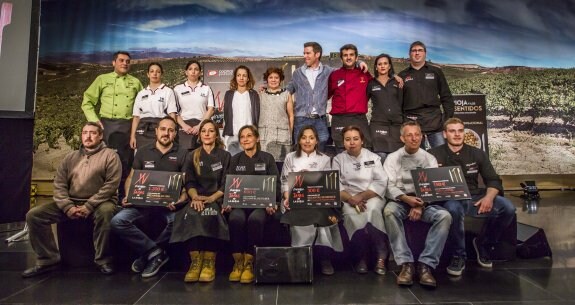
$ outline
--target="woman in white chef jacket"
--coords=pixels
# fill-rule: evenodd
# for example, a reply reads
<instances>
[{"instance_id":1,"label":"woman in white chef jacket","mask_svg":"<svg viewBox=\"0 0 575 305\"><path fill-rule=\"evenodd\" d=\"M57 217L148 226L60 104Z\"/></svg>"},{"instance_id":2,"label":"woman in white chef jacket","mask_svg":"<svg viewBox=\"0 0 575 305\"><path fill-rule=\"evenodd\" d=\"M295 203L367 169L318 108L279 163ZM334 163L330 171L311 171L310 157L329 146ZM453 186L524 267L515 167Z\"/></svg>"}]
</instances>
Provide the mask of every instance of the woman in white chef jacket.
<instances>
[{"instance_id":1,"label":"woman in white chef jacket","mask_svg":"<svg viewBox=\"0 0 575 305\"><path fill-rule=\"evenodd\" d=\"M155 128L160 120L167 115L175 119L177 111L177 106L173 90L162 83L163 68L161 63L153 62L148 65L147 76L149 79L149 85L138 93L135 99L133 110L133 116L130 140L130 147L133 149L140 148L146 145L153 144L156 142Z\"/></svg>"},{"instance_id":2,"label":"woman in white chef jacket","mask_svg":"<svg viewBox=\"0 0 575 305\"><path fill-rule=\"evenodd\" d=\"M214 97L211 87L201 82L202 67L197 60L191 60L186 64L184 72L186 76L186 81L182 84L177 85L174 90L179 110L177 118L180 129L178 133L179 146L185 148L191 151L200 146L198 139L200 130L199 129L200 124L205 120L209 120L214 113L215 105Z\"/></svg>"},{"instance_id":3,"label":"woman in white chef jacket","mask_svg":"<svg viewBox=\"0 0 575 305\"><path fill-rule=\"evenodd\" d=\"M281 175L283 199L283 208L284 214L280 222L290 225L290 232L293 247L300 246L308 246L313 244L317 232L317 239L315 245L325 246L339 252L343 251L342 242L338 225L340 218L340 214L337 210L328 208L312 209L290 209L288 197L290 189L288 182L288 176L290 172L313 171L320 171L331 170L331 158L328 156L319 152L318 149L319 140L317 132L313 126L305 126L300 131L298 135L295 151L288 154L285 159ZM331 275L335 273L330 258L331 250L323 248L318 248L321 265L321 272L326 275Z\"/></svg>"},{"instance_id":4,"label":"woman in white chef jacket","mask_svg":"<svg viewBox=\"0 0 575 305\"><path fill-rule=\"evenodd\" d=\"M382 212L385 204L384 195L388 180L383 168L380 156L363 147L364 135L358 126L347 126L342 131L345 151L337 155L333 160L333 170L340 170L340 198L343 203L342 207L344 220L344 226L352 244L353 254L359 258L354 269L359 273L367 273L368 269L366 259L369 248L366 246L372 246L377 254L374 271L381 275L386 274L386 261L389 255L389 250Z\"/></svg>"}]
</instances>

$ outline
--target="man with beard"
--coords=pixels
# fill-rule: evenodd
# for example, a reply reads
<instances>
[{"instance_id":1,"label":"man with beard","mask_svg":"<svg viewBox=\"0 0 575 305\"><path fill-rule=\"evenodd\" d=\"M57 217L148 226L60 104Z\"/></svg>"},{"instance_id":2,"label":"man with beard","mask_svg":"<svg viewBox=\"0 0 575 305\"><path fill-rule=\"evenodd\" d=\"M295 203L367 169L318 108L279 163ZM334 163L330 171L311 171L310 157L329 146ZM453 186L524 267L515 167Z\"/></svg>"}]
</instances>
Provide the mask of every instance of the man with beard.
<instances>
[{"instance_id":1,"label":"man with beard","mask_svg":"<svg viewBox=\"0 0 575 305\"><path fill-rule=\"evenodd\" d=\"M451 217L448 211L438 205L427 204L420 198L416 196L414 182L410 171L419 168L437 168L437 161L432 155L420 148L422 137L421 128L417 122L408 121L403 123L400 129L400 138L405 146L387 156L384 165L384 170L388 177L388 184L386 197L390 199L384 209L384 222L390 241L396 264L403 266L396 280L397 284L403 286L409 286L413 284L413 277L415 273L414 258L406 239L403 222L406 218L414 222L419 220L432 224L425 241L425 246L418 259L417 271L420 284L427 287L436 287L436 280L432 273L432 269L437 267L448 235L451 222Z\"/></svg>"},{"instance_id":2,"label":"man with beard","mask_svg":"<svg viewBox=\"0 0 575 305\"><path fill-rule=\"evenodd\" d=\"M489 160L487 155L481 150L464 143L465 129L463 122L457 118L450 118L445 122L443 134L447 143L428 151L435 156L440 166L460 166L463 171L472 199L459 201L455 200L446 201L443 205L451 214L453 221L450 231L448 245L453 251L451 262L447 269L447 273L454 276L460 276L465 268L466 253L465 244L464 218L465 214L475 217L487 217L481 235L473 240L473 245L476 252L479 265L485 268L492 268L492 262L490 258L490 251L499 241L500 237L513 220L515 209L511 201L500 195L503 191L502 182ZM486 188L479 188L477 182L480 174Z\"/></svg>"},{"instance_id":3,"label":"man with beard","mask_svg":"<svg viewBox=\"0 0 575 305\"><path fill-rule=\"evenodd\" d=\"M37 257L35 266L24 271L22 277L27 278L50 272L59 268L60 256L50 225L72 219L90 219L94 224L93 236L95 252L95 262L103 274L110 274L114 272L109 238L110 222L117 209L117 196L116 192L120 183L121 171L121 164L117 154L102 142L103 131L100 125L89 121L83 126L81 135L82 145L79 150L69 153L64 159L60 165L54 180L53 202L39 205L29 211L26 216L26 222L29 229L29 235L30 243Z\"/></svg>"},{"instance_id":4,"label":"man with beard","mask_svg":"<svg viewBox=\"0 0 575 305\"><path fill-rule=\"evenodd\" d=\"M341 131L344 127L352 125L358 126L365 137L364 148L371 148L371 138L366 114L368 110L368 100L366 92L368 82L374 77L367 71L363 72L356 66L358 59L358 51L356 46L352 44L346 44L340 48L340 56L343 66L330 74L328 85L328 96L332 101L332 106L330 114L332 115L331 126L331 135L338 152L343 151L343 140Z\"/></svg>"},{"instance_id":5,"label":"man with beard","mask_svg":"<svg viewBox=\"0 0 575 305\"><path fill-rule=\"evenodd\" d=\"M123 209L113 218L111 223L112 229L118 237L137 252L139 256L132 264L131 269L137 273L141 273L141 277L145 278L154 276L169 259L165 250L160 245L168 242L171 234L174 218L174 212L177 204L181 204L188 198L183 190L177 203L171 203L164 207L134 207L125 197L122 201ZM174 141L178 125L173 118L167 116L158 122L156 129L156 142L138 149L134 159L132 170L126 182L126 194L128 194L131 179L135 170L144 170L178 172L184 172L187 159L187 149L181 149ZM165 219L166 225L164 229L154 241L137 227L135 222L142 217L159 217Z\"/></svg>"}]
</instances>

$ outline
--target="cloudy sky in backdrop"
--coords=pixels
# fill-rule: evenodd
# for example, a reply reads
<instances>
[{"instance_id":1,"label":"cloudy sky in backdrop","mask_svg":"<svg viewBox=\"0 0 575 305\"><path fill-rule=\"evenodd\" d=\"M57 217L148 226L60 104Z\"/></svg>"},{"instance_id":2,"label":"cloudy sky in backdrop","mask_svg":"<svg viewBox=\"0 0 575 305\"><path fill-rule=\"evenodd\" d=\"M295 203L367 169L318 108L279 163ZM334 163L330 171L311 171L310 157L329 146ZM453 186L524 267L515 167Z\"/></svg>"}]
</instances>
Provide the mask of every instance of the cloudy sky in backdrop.
<instances>
[{"instance_id":1,"label":"cloudy sky in backdrop","mask_svg":"<svg viewBox=\"0 0 575 305\"><path fill-rule=\"evenodd\" d=\"M462 0L458 1L438 0L402 0L398 1L380 0L281 0L98 0L42 0L40 56L64 54L69 52L90 53L105 51L155 49L166 52L175 51L228 56L254 56L277 57L302 54L304 41L317 41L324 47L324 53L338 51L340 46L347 43L356 43L361 54L374 55L385 52L395 57L408 57L408 44L418 39L428 45L428 59L442 63L475 64L489 67L511 65L522 65L534 67L575 67L575 61L572 54L575 49L575 0Z\"/></svg>"}]
</instances>

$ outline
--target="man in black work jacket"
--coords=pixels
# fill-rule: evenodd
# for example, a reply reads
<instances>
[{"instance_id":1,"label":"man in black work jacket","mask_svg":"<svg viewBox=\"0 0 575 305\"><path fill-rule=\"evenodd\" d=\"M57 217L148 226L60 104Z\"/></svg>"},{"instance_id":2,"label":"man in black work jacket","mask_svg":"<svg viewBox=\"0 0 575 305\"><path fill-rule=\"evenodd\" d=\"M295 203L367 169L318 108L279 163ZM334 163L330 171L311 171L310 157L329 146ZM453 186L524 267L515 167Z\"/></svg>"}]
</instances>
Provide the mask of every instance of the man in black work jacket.
<instances>
[{"instance_id":1,"label":"man in black work jacket","mask_svg":"<svg viewBox=\"0 0 575 305\"><path fill-rule=\"evenodd\" d=\"M444 75L441 69L426 62L426 48L423 42L417 41L411 44L409 53L410 57L410 66L398 74L404 80L403 93L403 112L406 119L417 121L421 126L425 137L422 143L422 148L429 149L445 143L442 133L443 122L448 118L453 117L454 111L454 100Z\"/></svg>"},{"instance_id":2,"label":"man in black work jacket","mask_svg":"<svg viewBox=\"0 0 575 305\"><path fill-rule=\"evenodd\" d=\"M502 234L512 221L515 214L515 208L511 201L500 195L503 191L502 182L489 160L487 155L482 150L464 143L465 131L463 122L457 118L450 118L445 122L443 134L447 143L432 149L429 152L436 157L439 166L460 166L466 180L472 199L459 201L451 200L444 203L443 207L449 211L452 217L452 223L446 247L451 247L453 251L453 256L447 270L448 274L455 276L460 276L465 268L466 253L465 246L464 219L465 214L475 217L487 217L481 235L472 241L476 252L479 265L486 268L492 268L492 262L490 258L490 251L499 241ZM478 178L480 174L486 188L478 188Z\"/></svg>"}]
</instances>

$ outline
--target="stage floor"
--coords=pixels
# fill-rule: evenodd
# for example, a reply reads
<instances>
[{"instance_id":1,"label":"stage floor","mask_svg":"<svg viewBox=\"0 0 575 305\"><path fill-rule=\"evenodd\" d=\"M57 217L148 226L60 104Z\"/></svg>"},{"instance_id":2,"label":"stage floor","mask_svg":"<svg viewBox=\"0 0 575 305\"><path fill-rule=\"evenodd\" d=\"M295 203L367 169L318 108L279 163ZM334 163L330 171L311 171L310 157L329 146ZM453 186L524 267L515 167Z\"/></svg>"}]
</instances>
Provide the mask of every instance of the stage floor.
<instances>
[{"instance_id":1,"label":"stage floor","mask_svg":"<svg viewBox=\"0 0 575 305\"><path fill-rule=\"evenodd\" d=\"M424 289L417 284L410 288L400 288L395 283L396 272L381 276L371 273L364 275L355 274L350 267L336 269L336 275L327 277L316 274L313 285L244 285L228 283L226 275L219 275L212 284L185 284L182 280L184 272L160 272L156 277L144 279L126 270L111 276L102 276L95 267L62 271L32 279L22 279L19 274L35 261L28 242L22 242L0 245L0 304L7 304L533 304L575 304L575 191L544 191L538 205L526 205L517 192L507 194L516 205L518 222L543 228L553 251L553 258L519 260L495 264L494 270L487 270L477 267L477 262L469 260L463 277L455 278L447 275L444 269L435 271L439 287L434 290ZM1 237L5 238L16 232L2 233Z\"/></svg>"}]
</instances>

